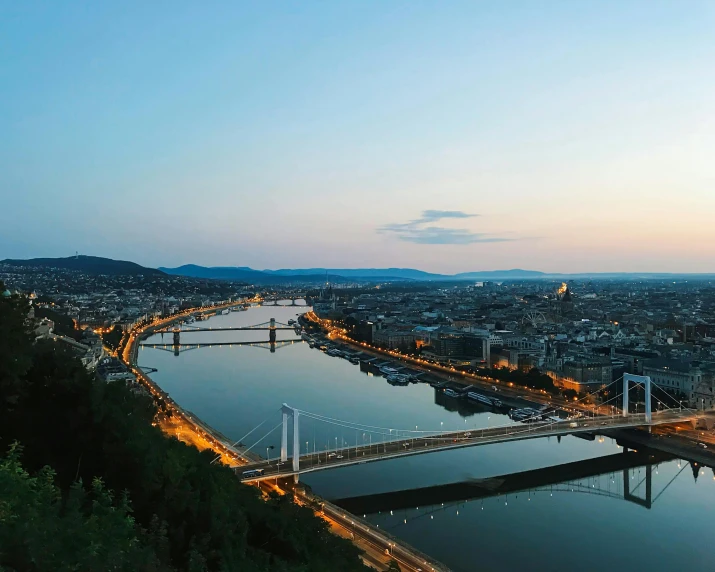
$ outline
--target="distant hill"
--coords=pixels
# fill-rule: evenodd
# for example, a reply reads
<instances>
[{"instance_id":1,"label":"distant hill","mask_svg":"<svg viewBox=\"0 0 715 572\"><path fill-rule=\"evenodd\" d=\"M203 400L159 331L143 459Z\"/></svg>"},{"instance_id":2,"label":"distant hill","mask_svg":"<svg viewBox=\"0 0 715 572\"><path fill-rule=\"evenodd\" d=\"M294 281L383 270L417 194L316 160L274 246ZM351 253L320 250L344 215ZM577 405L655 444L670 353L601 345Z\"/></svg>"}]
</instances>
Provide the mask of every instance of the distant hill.
<instances>
[{"instance_id":1,"label":"distant hill","mask_svg":"<svg viewBox=\"0 0 715 572\"><path fill-rule=\"evenodd\" d=\"M89 274L118 275L142 275L146 276L157 275L166 275L161 270L144 267L132 262L99 257L81 255L76 257L58 258L37 258L24 260L18 259L8 259L0 261L0 263L17 266L44 268L54 268L79 271Z\"/></svg>"},{"instance_id":2,"label":"distant hill","mask_svg":"<svg viewBox=\"0 0 715 572\"><path fill-rule=\"evenodd\" d=\"M295 281L297 277L302 281L318 283L324 281L325 275L313 275L309 274L291 275L272 274L264 271L256 270L246 267L206 267L192 264L189 264L174 268L159 267L165 274L199 278L239 281L255 284L281 284Z\"/></svg>"},{"instance_id":3,"label":"distant hill","mask_svg":"<svg viewBox=\"0 0 715 572\"><path fill-rule=\"evenodd\" d=\"M481 271L455 274L453 278L471 280L484 280L507 279L535 279L547 277L548 275L543 272L518 269L513 269L509 270Z\"/></svg>"},{"instance_id":4,"label":"distant hill","mask_svg":"<svg viewBox=\"0 0 715 572\"><path fill-rule=\"evenodd\" d=\"M275 275L290 276L296 276L313 275L325 277L326 273L329 276L339 276L347 278L372 279L377 279L432 280L440 280L446 277L443 275L430 273L419 270L406 268L395 268L377 269L373 268L361 269L309 268L311 269L292 269L264 270L263 272Z\"/></svg>"},{"instance_id":5,"label":"distant hill","mask_svg":"<svg viewBox=\"0 0 715 572\"><path fill-rule=\"evenodd\" d=\"M670 279L674 278L713 279L715 275L709 274L630 273L625 272L568 274L564 273L547 273L539 271L516 269L463 272L451 275L431 273L409 268L358 268L354 269L324 268L258 270L247 267L206 267L191 264L173 268L159 267L168 274L211 279L219 279L249 282L253 284L283 284L297 281L316 284L328 281L335 283L357 281L380 282L403 281L503 281L526 280L566 280L575 279L598 280Z\"/></svg>"},{"instance_id":6,"label":"distant hill","mask_svg":"<svg viewBox=\"0 0 715 572\"><path fill-rule=\"evenodd\" d=\"M258 284L276 284L299 280L318 283L328 280L332 282L341 282L357 280L368 281L433 281L531 279L544 278L545 274L541 272L515 269L511 270L472 272L450 275L432 273L410 268L379 268L347 269L325 268L258 270L247 267L206 267L191 264L173 268L159 267L168 274L204 278L245 281Z\"/></svg>"}]
</instances>

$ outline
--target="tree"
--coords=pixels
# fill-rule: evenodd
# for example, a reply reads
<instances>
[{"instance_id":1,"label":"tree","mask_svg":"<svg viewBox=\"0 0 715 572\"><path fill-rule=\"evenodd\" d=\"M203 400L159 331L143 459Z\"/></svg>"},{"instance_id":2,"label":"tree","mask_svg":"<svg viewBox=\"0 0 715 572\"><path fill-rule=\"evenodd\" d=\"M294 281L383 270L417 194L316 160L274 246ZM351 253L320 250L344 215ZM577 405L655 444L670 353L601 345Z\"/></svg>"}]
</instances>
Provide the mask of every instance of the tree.
<instances>
[{"instance_id":1,"label":"tree","mask_svg":"<svg viewBox=\"0 0 715 572\"><path fill-rule=\"evenodd\" d=\"M215 456L163 435L152 423L158 409L150 397L134 394L121 382L104 383L94 378L66 346L43 340L34 344L25 326L26 301L19 298L0 298L0 352L13 347L13 354L0 353L0 451L12 451L0 469L0 569L31 570L245 570L250 572L301 570L342 570L349 572L364 570L356 546L331 534L325 522L310 509L296 505L288 495L263 501L256 488L242 485L229 468L211 463ZM23 443L22 466L12 442L17 440Z\"/></svg>"},{"instance_id":2,"label":"tree","mask_svg":"<svg viewBox=\"0 0 715 572\"><path fill-rule=\"evenodd\" d=\"M398 562L396 560L392 559L388 562L388 566L387 571L390 572L401 572L401 569Z\"/></svg>"}]
</instances>

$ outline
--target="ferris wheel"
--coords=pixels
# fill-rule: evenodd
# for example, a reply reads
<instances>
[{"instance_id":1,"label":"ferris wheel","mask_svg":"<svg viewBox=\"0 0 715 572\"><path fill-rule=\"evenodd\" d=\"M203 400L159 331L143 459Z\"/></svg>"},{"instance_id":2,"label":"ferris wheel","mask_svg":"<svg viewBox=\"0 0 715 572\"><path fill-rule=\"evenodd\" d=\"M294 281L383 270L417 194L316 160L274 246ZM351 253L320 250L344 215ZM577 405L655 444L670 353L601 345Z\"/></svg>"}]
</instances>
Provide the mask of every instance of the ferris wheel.
<instances>
[{"instance_id":1,"label":"ferris wheel","mask_svg":"<svg viewBox=\"0 0 715 572\"><path fill-rule=\"evenodd\" d=\"M522 323L533 327L537 327L538 325L543 324L547 322L545 315L541 311L535 310L528 310L522 318Z\"/></svg>"}]
</instances>

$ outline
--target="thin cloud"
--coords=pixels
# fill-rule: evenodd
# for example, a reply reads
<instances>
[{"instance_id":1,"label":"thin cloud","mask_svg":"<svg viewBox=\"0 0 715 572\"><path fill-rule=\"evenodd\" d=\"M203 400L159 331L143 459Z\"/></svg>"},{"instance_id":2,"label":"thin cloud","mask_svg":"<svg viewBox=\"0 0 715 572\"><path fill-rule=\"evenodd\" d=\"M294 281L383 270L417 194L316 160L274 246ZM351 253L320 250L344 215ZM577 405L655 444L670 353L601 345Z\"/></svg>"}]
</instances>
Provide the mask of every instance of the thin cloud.
<instances>
[{"instance_id":1,"label":"thin cloud","mask_svg":"<svg viewBox=\"0 0 715 572\"><path fill-rule=\"evenodd\" d=\"M420 222L432 222L446 218L457 218L455 219L472 218L480 215L466 213L462 211L446 210L424 210Z\"/></svg>"},{"instance_id":2,"label":"thin cloud","mask_svg":"<svg viewBox=\"0 0 715 572\"><path fill-rule=\"evenodd\" d=\"M381 233L391 233L395 235L401 240L421 244L461 244L505 242L513 239L488 235L484 233L471 232L467 229L456 229L437 226L425 226L444 219L460 219L473 218L480 215L467 213L463 211L431 210L424 210L420 218L404 223L393 223L382 226L377 231Z\"/></svg>"}]
</instances>

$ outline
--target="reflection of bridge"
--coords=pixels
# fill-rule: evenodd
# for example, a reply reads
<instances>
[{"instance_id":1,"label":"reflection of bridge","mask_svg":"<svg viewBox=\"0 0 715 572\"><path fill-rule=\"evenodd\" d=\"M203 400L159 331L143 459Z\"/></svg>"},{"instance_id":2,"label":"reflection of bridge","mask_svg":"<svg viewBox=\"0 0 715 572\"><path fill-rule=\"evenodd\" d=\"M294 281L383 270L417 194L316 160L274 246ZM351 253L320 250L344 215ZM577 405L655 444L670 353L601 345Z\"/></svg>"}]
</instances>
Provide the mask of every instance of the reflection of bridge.
<instances>
[{"instance_id":1,"label":"reflection of bridge","mask_svg":"<svg viewBox=\"0 0 715 572\"><path fill-rule=\"evenodd\" d=\"M332 502L350 512L369 514L448 504L477 500L524 491L549 490L566 483L569 489L578 490L582 481L595 476L611 474L611 481L615 481L615 473L623 472L622 498L650 509L653 500L650 472L653 465L673 459L669 454L649 450L631 451L624 447L623 452L593 459L568 463L550 467L481 479L473 479L463 482L341 499ZM647 466L645 499L632 495L639 488L631 485L627 470ZM588 492L605 492L586 486Z\"/></svg>"},{"instance_id":2,"label":"reflection of bridge","mask_svg":"<svg viewBox=\"0 0 715 572\"><path fill-rule=\"evenodd\" d=\"M584 494L622 500L650 509L684 471L690 467L696 479L700 468L696 462L678 462L678 472L654 495L653 473L658 473L658 463L668 459L650 451L636 452L624 450L623 453L595 459L496 477L492 479L476 479L469 482L390 493L338 500L332 503L344 509L361 514L383 514L382 529L393 529L404 524L428 518L432 520L442 514L456 510L456 515L472 501L478 501L484 511L486 499L503 500L506 506L512 501L518 501L520 494L526 502L541 495ZM453 493L453 498L439 495L439 488ZM454 493L460 487L465 496L458 498Z\"/></svg>"}]
</instances>

